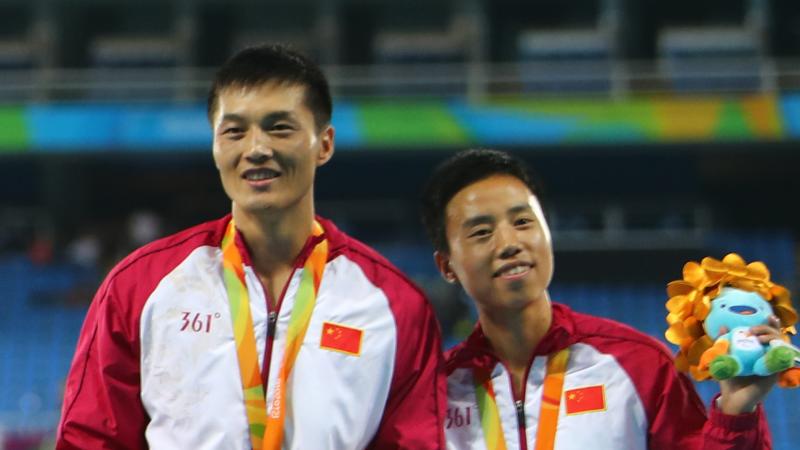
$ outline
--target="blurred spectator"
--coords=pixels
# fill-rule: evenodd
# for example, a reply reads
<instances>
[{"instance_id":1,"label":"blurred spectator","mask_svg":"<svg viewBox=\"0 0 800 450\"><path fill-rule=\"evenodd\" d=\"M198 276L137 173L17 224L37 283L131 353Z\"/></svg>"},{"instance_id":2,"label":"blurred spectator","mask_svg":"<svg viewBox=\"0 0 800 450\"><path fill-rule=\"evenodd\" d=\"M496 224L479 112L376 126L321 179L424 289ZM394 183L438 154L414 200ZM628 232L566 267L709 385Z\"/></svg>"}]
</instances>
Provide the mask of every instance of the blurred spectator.
<instances>
[{"instance_id":1,"label":"blurred spectator","mask_svg":"<svg viewBox=\"0 0 800 450\"><path fill-rule=\"evenodd\" d=\"M101 281L101 273L102 267L101 258L103 245L99 236L95 231L86 230L79 233L75 239L67 245L65 257L71 266L74 282L65 294L64 298L67 305L84 306L88 305L93 297L94 292Z\"/></svg>"},{"instance_id":2,"label":"blurred spectator","mask_svg":"<svg viewBox=\"0 0 800 450\"><path fill-rule=\"evenodd\" d=\"M124 238L120 241L116 240L112 241L113 252L110 259L104 263L104 269L109 269L123 258L138 248L163 236L164 234L161 217L152 211L146 210L139 210L131 213L128 217L125 224L126 230Z\"/></svg>"},{"instance_id":3,"label":"blurred spectator","mask_svg":"<svg viewBox=\"0 0 800 450\"><path fill-rule=\"evenodd\" d=\"M98 267L101 251L101 244L97 234L90 232L84 232L69 244L66 251L66 255L69 262L78 266L84 269L95 269Z\"/></svg>"},{"instance_id":4,"label":"blurred spectator","mask_svg":"<svg viewBox=\"0 0 800 450\"><path fill-rule=\"evenodd\" d=\"M36 265L42 266L52 263L54 258L54 243L51 235L48 233L37 232L33 238L28 248L28 258Z\"/></svg>"},{"instance_id":5,"label":"blurred spectator","mask_svg":"<svg viewBox=\"0 0 800 450\"><path fill-rule=\"evenodd\" d=\"M150 211L139 211L132 213L128 220L128 245L133 248L137 248L155 240L162 236L162 225L160 217Z\"/></svg>"}]
</instances>

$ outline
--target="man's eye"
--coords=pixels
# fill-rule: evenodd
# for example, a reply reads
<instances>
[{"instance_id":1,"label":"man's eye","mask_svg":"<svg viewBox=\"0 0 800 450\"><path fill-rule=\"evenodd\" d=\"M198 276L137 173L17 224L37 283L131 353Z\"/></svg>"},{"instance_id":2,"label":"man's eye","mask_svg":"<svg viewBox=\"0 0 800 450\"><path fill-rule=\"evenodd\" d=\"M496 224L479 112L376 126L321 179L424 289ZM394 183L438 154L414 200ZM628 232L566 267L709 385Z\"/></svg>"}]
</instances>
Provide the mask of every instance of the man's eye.
<instances>
[{"instance_id":1,"label":"man's eye","mask_svg":"<svg viewBox=\"0 0 800 450\"><path fill-rule=\"evenodd\" d=\"M294 130L294 129L291 125L283 123L280 123L276 124L271 127L270 131L279 132L288 132Z\"/></svg>"},{"instance_id":2,"label":"man's eye","mask_svg":"<svg viewBox=\"0 0 800 450\"><path fill-rule=\"evenodd\" d=\"M227 136L228 135L236 135L241 134L245 131L244 130L243 128L235 127L231 127L223 130L222 134Z\"/></svg>"},{"instance_id":3,"label":"man's eye","mask_svg":"<svg viewBox=\"0 0 800 450\"><path fill-rule=\"evenodd\" d=\"M514 223L517 226L522 226L527 225L533 222L533 219L525 217L520 217L522 218L517 218Z\"/></svg>"},{"instance_id":4,"label":"man's eye","mask_svg":"<svg viewBox=\"0 0 800 450\"><path fill-rule=\"evenodd\" d=\"M479 229L474 231L469 234L469 237L483 237L487 236L491 234L491 230L489 229L483 228L485 229Z\"/></svg>"}]
</instances>

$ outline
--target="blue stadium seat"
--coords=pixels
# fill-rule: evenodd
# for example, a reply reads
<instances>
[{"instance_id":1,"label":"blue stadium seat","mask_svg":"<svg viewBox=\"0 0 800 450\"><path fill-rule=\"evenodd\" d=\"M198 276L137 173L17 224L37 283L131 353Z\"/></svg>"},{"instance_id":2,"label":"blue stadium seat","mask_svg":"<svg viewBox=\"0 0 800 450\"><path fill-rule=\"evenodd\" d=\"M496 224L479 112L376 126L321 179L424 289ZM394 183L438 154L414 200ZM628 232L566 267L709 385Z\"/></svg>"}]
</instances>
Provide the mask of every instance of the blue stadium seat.
<instances>
[{"instance_id":1,"label":"blue stadium seat","mask_svg":"<svg viewBox=\"0 0 800 450\"><path fill-rule=\"evenodd\" d=\"M0 291L4 294L3 303L8 308L0 319L0 384L3 388L0 392L0 416L11 419L7 426L17 430L49 432L55 427L61 403L61 387L71 361L78 332L85 314L85 308L74 308L58 305L58 297L35 305L30 301L38 295L57 296L70 289L80 278L80 273L72 267L66 266L35 267L22 256L0 259Z\"/></svg>"}]
</instances>

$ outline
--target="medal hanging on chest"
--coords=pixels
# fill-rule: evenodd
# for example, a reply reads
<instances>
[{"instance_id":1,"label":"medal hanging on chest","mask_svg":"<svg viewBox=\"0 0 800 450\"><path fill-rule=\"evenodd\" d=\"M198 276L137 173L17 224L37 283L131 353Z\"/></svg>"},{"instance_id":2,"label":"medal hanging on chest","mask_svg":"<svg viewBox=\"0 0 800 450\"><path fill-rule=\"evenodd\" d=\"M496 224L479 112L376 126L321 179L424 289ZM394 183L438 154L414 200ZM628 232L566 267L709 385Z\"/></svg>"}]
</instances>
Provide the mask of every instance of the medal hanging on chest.
<instances>
[{"instance_id":1,"label":"medal hanging on chest","mask_svg":"<svg viewBox=\"0 0 800 450\"><path fill-rule=\"evenodd\" d=\"M232 319L246 412L249 426L250 437L253 450L280 450L282 441L286 414L287 385L293 366L300 349L310 321L328 254L328 241L324 239L317 243L304 265L301 281L295 298L287 330L285 351L273 390L272 400L267 408L260 367L241 253L235 243L236 231L233 219L228 224L221 246L223 254L223 275ZM324 231L319 223L315 221L313 233L315 237L323 235Z\"/></svg>"}]
</instances>

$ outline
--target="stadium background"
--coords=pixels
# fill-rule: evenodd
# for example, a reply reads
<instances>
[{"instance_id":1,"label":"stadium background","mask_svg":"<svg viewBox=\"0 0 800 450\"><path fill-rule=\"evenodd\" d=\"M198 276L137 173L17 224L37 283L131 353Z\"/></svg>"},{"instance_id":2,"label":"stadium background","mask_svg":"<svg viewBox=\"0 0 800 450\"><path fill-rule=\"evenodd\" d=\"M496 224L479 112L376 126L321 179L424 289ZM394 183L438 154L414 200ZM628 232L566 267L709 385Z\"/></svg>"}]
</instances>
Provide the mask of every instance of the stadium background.
<instances>
[{"instance_id":1,"label":"stadium background","mask_svg":"<svg viewBox=\"0 0 800 450\"><path fill-rule=\"evenodd\" d=\"M439 280L417 216L417 191L434 165L457 149L479 146L506 149L530 162L544 187L545 206L555 235L556 269L552 298L574 308L627 322L663 340L665 283L679 277L684 261L733 252L769 264L775 280L796 291L798 214L800 113L800 7L793 0L570 0L421 1L343 0L225 1L213 0L0 0L0 395L0 449L50 448L60 406L61 389L85 310L101 278L116 261L143 242L226 213L229 208L210 157L210 138L203 101L213 69L235 50L250 43L281 40L307 52L324 65L334 89L337 152L333 161L318 172L318 211L385 254L430 293L450 346L470 330L475 315L461 291ZM800 442L799 392L774 389L766 404L777 450L793 448ZM698 385L706 400L718 389L712 382Z\"/></svg>"}]
</instances>

